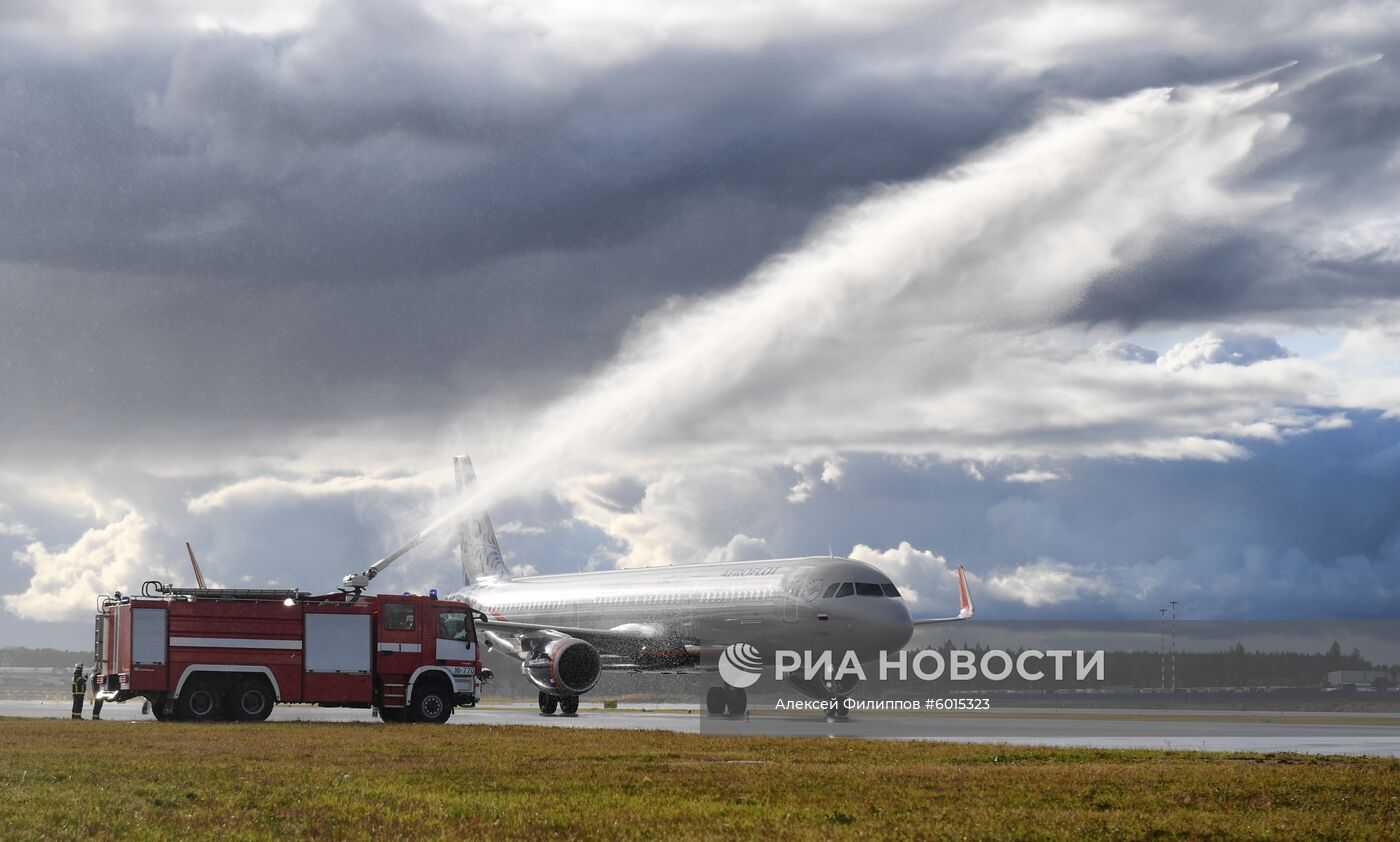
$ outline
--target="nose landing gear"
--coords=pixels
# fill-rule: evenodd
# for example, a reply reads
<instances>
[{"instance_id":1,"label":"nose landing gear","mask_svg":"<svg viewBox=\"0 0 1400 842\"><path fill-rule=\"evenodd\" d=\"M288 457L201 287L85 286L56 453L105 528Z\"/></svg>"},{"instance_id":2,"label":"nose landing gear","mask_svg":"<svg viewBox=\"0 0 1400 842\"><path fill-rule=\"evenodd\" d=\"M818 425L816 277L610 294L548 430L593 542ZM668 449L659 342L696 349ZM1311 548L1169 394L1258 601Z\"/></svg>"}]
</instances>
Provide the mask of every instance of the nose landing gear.
<instances>
[{"instance_id":1,"label":"nose landing gear","mask_svg":"<svg viewBox=\"0 0 1400 842\"><path fill-rule=\"evenodd\" d=\"M833 697L830 701L825 713L826 722L846 722L850 719L848 709L846 705L846 697Z\"/></svg>"},{"instance_id":2,"label":"nose landing gear","mask_svg":"<svg viewBox=\"0 0 1400 842\"><path fill-rule=\"evenodd\" d=\"M848 705L849 693L855 687L852 682L848 688L843 682L828 680L821 682L829 698L829 703L825 713L826 722L848 722L850 718Z\"/></svg>"}]
</instances>

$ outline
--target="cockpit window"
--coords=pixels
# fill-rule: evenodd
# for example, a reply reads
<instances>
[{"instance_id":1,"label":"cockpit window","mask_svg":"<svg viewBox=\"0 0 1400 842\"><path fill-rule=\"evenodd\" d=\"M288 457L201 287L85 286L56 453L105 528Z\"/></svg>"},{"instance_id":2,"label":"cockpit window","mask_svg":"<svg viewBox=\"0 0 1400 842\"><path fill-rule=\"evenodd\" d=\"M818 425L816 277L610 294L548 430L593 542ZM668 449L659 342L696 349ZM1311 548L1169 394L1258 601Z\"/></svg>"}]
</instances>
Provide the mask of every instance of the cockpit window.
<instances>
[{"instance_id":1,"label":"cockpit window","mask_svg":"<svg viewBox=\"0 0 1400 842\"><path fill-rule=\"evenodd\" d=\"M866 596L899 598L901 595L896 586L891 583L846 582L830 584L822 596L826 599L845 597L855 595Z\"/></svg>"}]
</instances>

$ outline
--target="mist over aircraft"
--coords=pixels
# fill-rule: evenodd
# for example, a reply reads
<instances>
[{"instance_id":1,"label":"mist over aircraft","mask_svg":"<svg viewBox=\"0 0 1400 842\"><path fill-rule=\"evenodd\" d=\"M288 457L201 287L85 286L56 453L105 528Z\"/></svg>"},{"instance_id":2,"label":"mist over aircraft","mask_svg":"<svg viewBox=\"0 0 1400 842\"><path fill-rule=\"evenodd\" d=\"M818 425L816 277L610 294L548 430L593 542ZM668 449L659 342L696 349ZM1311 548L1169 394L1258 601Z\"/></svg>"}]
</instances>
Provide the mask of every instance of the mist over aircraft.
<instances>
[{"instance_id":1,"label":"mist over aircraft","mask_svg":"<svg viewBox=\"0 0 1400 842\"><path fill-rule=\"evenodd\" d=\"M477 630L489 648L518 658L522 672L538 689L541 713L576 713L580 697L593 689L603 671L679 673L716 671L724 650L738 645L768 662L777 650L828 650L854 653L863 663L908 644L917 625L963 621L975 613L961 565L958 570L961 607L957 616L915 620L896 586L885 574L865 562L834 556L681 565L514 578L504 563L493 526L485 511L464 515L459 526L464 585L448 598L468 602L482 613ZM842 699L854 690L854 680L830 681L793 675L786 679L799 693L828 701L828 716L844 717ZM710 687L706 701L709 714L741 715L748 707L745 689L725 683ZM460 455L454 459L458 491L465 496L476 479L470 458Z\"/></svg>"}]
</instances>

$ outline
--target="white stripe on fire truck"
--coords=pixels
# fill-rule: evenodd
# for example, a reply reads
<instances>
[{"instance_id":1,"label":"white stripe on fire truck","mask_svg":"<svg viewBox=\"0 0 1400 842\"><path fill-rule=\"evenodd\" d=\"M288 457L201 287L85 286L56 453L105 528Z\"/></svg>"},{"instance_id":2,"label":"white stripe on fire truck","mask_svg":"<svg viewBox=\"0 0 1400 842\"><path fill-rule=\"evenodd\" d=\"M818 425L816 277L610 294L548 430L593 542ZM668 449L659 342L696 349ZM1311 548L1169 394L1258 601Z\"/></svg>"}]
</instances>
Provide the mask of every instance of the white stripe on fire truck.
<instances>
[{"instance_id":1,"label":"white stripe on fire truck","mask_svg":"<svg viewBox=\"0 0 1400 842\"><path fill-rule=\"evenodd\" d=\"M378 649L382 652L386 652L390 651L408 653L421 653L422 649L421 644L411 643L397 643L379 642Z\"/></svg>"},{"instance_id":2,"label":"white stripe on fire truck","mask_svg":"<svg viewBox=\"0 0 1400 842\"><path fill-rule=\"evenodd\" d=\"M277 639L253 639L231 638L195 637L172 637L169 642L172 647L196 647L219 648L299 650L303 648L301 640Z\"/></svg>"}]
</instances>

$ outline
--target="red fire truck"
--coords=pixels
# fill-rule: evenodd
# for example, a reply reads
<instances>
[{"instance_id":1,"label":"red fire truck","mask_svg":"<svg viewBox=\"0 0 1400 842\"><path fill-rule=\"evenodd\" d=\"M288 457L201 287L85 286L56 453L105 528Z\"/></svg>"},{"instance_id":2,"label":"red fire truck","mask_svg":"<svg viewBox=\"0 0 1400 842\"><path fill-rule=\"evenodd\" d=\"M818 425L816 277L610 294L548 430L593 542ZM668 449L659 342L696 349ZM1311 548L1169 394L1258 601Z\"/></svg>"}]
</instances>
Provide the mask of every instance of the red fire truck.
<instances>
[{"instance_id":1,"label":"red fire truck","mask_svg":"<svg viewBox=\"0 0 1400 842\"><path fill-rule=\"evenodd\" d=\"M468 604L415 594L362 596L358 592L314 595L293 590L178 588L148 580L139 598L118 593L99 598L95 632L96 692L106 702L145 696L156 719L191 721L262 721L277 703L308 703L331 707L375 708L384 721L446 722L456 705L475 706L483 678L472 610Z\"/></svg>"}]
</instances>

